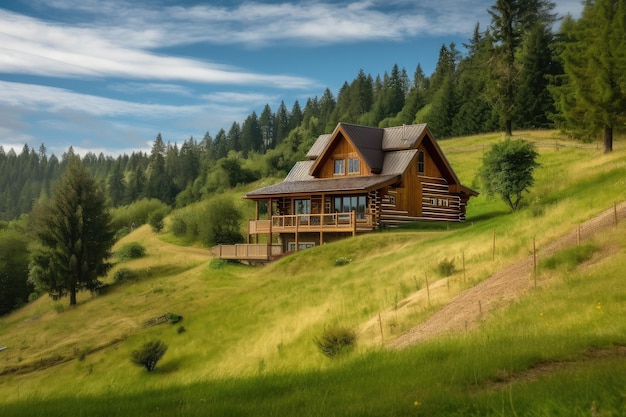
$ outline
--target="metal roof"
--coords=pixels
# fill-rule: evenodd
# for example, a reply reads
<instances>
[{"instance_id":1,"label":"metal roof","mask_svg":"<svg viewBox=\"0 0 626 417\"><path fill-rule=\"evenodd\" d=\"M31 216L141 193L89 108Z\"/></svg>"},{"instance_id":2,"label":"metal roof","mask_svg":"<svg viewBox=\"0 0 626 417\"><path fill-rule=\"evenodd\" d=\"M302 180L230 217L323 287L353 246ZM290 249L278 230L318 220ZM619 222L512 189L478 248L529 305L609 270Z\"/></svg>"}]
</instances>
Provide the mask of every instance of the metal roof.
<instances>
[{"instance_id":1,"label":"metal roof","mask_svg":"<svg viewBox=\"0 0 626 417\"><path fill-rule=\"evenodd\" d=\"M419 139L424 135L427 128L427 124L418 124L414 125L404 125L402 126L383 128L382 148L384 151L409 149L413 148Z\"/></svg>"},{"instance_id":2,"label":"metal roof","mask_svg":"<svg viewBox=\"0 0 626 417\"><path fill-rule=\"evenodd\" d=\"M317 159L325 149L333 134L324 134L320 135L308 152L307 151L306 157L313 160Z\"/></svg>"},{"instance_id":3,"label":"metal roof","mask_svg":"<svg viewBox=\"0 0 626 417\"><path fill-rule=\"evenodd\" d=\"M246 198L256 198L280 195L321 193L370 191L372 189L379 188L387 184L392 184L400 179L398 175L378 175L374 176L362 176L337 178L317 179L302 181L284 181L277 184L252 191L245 195Z\"/></svg>"},{"instance_id":4,"label":"metal roof","mask_svg":"<svg viewBox=\"0 0 626 417\"><path fill-rule=\"evenodd\" d=\"M313 159L308 161L300 161L295 164L290 171L284 181L296 181L311 180L316 178L308 174L311 168L315 161Z\"/></svg>"},{"instance_id":5,"label":"metal roof","mask_svg":"<svg viewBox=\"0 0 626 417\"><path fill-rule=\"evenodd\" d=\"M402 175L406 170L410 162L411 162L418 151L417 149L410 149L412 150L398 151L393 151L385 153L383 170L380 175Z\"/></svg>"}]
</instances>

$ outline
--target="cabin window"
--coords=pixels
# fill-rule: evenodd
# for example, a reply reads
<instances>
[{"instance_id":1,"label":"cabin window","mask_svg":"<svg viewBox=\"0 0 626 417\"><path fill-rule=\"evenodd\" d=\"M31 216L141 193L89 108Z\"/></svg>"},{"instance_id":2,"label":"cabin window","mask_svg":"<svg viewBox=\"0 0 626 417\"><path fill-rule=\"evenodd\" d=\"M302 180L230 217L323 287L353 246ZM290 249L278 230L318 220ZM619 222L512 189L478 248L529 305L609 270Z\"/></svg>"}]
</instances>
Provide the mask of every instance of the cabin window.
<instances>
[{"instance_id":1,"label":"cabin window","mask_svg":"<svg viewBox=\"0 0 626 417\"><path fill-rule=\"evenodd\" d=\"M334 160L334 175L345 175L345 160L343 159L338 159Z\"/></svg>"},{"instance_id":2,"label":"cabin window","mask_svg":"<svg viewBox=\"0 0 626 417\"><path fill-rule=\"evenodd\" d=\"M334 197L334 211L338 213L350 213L355 210L357 219L365 219L366 203L366 196L361 195L359 196L352 196ZM346 216L344 217L347 219L350 217Z\"/></svg>"},{"instance_id":3,"label":"cabin window","mask_svg":"<svg viewBox=\"0 0 626 417\"><path fill-rule=\"evenodd\" d=\"M348 161L348 173L351 174L358 174L360 171L360 166L359 159L357 158L349 158Z\"/></svg>"},{"instance_id":4,"label":"cabin window","mask_svg":"<svg viewBox=\"0 0 626 417\"><path fill-rule=\"evenodd\" d=\"M295 213L293 214L310 214L311 212L311 201L308 199L296 199L295 201L294 199Z\"/></svg>"},{"instance_id":5,"label":"cabin window","mask_svg":"<svg viewBox=\"0 0 626 417\"><path fill-rule=\"evenodd\" d=\"M302 250L314 247L315 246L315 242L299 242L298 245L298 250ZM295 251L296 246L295 242L288 242L288 251L292 251L291 252Z\"/></svg>"},{"instance_id":6,"label":"cabin window","mask_svg":"<svg viewBox=\"0 0 626 417\"><path fill-rule=\"evenodd\" d=\"M419 174L423 174L425 171L425 163L424 152L420 151L418 151L418 172Z\"/></svg>"}]
</instances>

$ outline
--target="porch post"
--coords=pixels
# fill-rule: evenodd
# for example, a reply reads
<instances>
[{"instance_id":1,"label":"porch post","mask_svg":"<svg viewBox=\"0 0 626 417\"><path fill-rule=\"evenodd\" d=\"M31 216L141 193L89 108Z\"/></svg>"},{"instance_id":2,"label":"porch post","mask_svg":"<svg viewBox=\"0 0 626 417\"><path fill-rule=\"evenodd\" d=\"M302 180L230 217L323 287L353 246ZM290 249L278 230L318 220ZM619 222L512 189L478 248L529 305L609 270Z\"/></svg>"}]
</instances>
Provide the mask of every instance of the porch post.
<instances>
[{"instance_id":1,"label":"porch post","mask_svg":"<svg viewBox=\"0 0 626 417\"><path fill-rule=\"evenodd\" d=\"M299 221L297 215L295 218L296 227L295 234L295 252L298 252L299 250Z\"/></svg>"},{"instance_id":2,"label":"porch post","mask_svg":"<svg viewBox=\"0 0 626 417\"><path fill-rule=\"evenodd\" d=\"M322 194L322 204L320 218L320 246L324 244L323 237L324 222L325 206L325 194Z\"/></svg>"},{"instance_id":3,"label":"porch post","mask_svg":"<svg viewBox=\"0 0 626 417\"><path fill-rule=\"evenodd\" d=\"M356 236L356 230L357 226L356 221L356 212L354 209L351 214L351 219L353 228L352 233L352 237Z\"/></svg>"},{"instance_id":4,"label":"porch post","mask_svg":"<svg viewBox=\"0 0 626 417\"><path fill-rule=\"evenodd\" d=\"M271 210L270 209L269 222L269 232L267 246L267 259L269 260L271 259L272 249L271 251L272 245L272 225L273 221L272 219Z\"/></svg>"}]
</instances>

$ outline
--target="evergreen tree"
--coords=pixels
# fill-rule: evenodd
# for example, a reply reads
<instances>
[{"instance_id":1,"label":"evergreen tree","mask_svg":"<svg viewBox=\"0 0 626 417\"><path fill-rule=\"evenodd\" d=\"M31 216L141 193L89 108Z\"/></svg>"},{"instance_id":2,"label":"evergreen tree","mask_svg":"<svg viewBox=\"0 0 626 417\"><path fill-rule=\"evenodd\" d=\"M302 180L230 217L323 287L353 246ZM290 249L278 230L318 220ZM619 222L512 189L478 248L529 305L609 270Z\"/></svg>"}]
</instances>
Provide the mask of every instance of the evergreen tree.
<instances>
[{"instance_id":1,"label":"evergreen tree","mask_svg":"<svg viewBox=\"0 0 626 417\"><path fill-rule=\"evenodd\" d=\"M78 157L71 157L68 161L68 167L62 177L49 202L41 205L33 212L34 225L33 230L39 242L32 257L30 277L38 288L48 293L54 298L69 295L71 305L76 305L76 292L85 289L93 291L101 285L98 278L106 275L112 265L107 261L111 256L111 248L114 242L114 235L111 225L111 217L105 206L105 199L102 191L98 188L94 179L86 170Z\"/></svg>"},{"instance_id":2,"label":"evergreen tree","mask_svg":"<svg viewBox=\"0 0 626 417\"><path fill-rule=\"evenodd\" d=\"M275 123L275 117L270 108L269 104L266 104L259 118L259 126L261 130L263 139L263 150L266 151L272 148L276 147Z\"/></svg>"},{"instance_id":3,"label":"evergreen tree","mask_svg":"<svg viewBox=\"0 0 626 417\"><path fill-rule=\"evenodd\" d=\"M242 149L245 157L250 152L260 152L263 147L263 134L259 125L256 113L254 111L251 115L247 117L242 126Z\"/></svg>"},{"instance_id":4,"label":"evergreen tree","mask_svg":"<svg viewBox=\"0 0 626 417\"><path fill-rule=\"evenodd\" d=\"M626 3L622 0L597 0L586 2L581 18L575 22L570 19L561 26L565 40L561 54L565 75L560 81L560 85L552 88L560 116L554 117L559 127L582 138L589 138L599 132L603 132L605 152L612 152L613 129L626 121L626 37Z\"/></svg>"},{"instance_id":5,"label":"evergreen tree","mask_svg":"<svg viewBox=\"0 0 626 417\"><path fill-rule=\"evenodd\" d=\"M124 174L121 167L121 162L118 161L114 166L113 170L108 179L108 192L111 203L113 206L117 206L123 203L126 196L126 186L125 181Z\"/></svg>"},{"instance_id":6,"label":"evergreen tree","mask_svg":"<svg viewBox=\"0 0 626 417\"><path fill-rule=\"evenodd\" d=\"M519 66L516 57L526 31L534 24L543 23L547 25L554 21L554 15L550 13L556 5L548 0L497 0L495 4L488 10L492 20L491 33L494 42L489 63L490 82L488 92L492 104L500 116L506 135L512 135L512 126L518 90L520 64Z\"/></svg>"},{"instance_id":7,"label":"evergreen tree","mask_svg":"<svg viewBox=\"0 0 626 417\"><path fill-rule=\"evenodd\" d=\"M278 146L288 134L290 129L290 116L284 101L281 101L277 112L275 117L276 141L275 146ZM261 147L258 148L260 151Z\"/></svg>"},{"instance_id":8,"label":"evergreen tree","mask_svg":"<svg viewBox=\"0 0 626 417\"><path fill-rule=\"evenodd\" d=\"M233 122L227 136L228 144L228 149L233 151L238 152L242 150L242 130L240 126L237 122Z\"/></svg>"},{"instance_id":9,"label":"evergreen tree","mask_svg":"<svg viewBox=\"0 0 626 417\"><path fill-rule=\"evenodd\" d=\"M291 115L290 120L289 129L290 133L293 129L299 127L303 120L303 113L299 103L297 99L293 105L290 113Z\"/></svg>"},{"instance_id":10,"label":"evergreen tree","mask_svg":"<svg viewBox=\"0 0 626 417\"><path fill-rule=\"evenodd\" d=\"M21 304L25 303L33 289L32 285L28 280L28 268L29 262L28 239L24 234L18 231L9 229L0 229L0 315L6 314Z\"/></svg>"}]
</instances>

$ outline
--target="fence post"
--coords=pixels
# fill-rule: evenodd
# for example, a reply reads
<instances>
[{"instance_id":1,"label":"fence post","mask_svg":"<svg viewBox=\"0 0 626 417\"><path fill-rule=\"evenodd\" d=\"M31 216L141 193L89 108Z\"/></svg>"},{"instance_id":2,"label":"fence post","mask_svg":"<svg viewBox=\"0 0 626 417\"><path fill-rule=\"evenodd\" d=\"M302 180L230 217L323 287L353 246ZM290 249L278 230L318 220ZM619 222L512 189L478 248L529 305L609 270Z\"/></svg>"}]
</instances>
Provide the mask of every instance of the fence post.
<instances>
[{"instance_id":1,"label":"fence post","mask_svg":"<svg viewBox=\"0 0 626 417\"><path fill-rule=\"evenodd\" d=\"M534 279L534 283L535 289L537 286L537 265L536 246L536 239L537 238L533 237L533 263Z\"/></svg>"},{"instance_id":2,"label":"fence post","mask_svg":"<svg viewBox=\"0 0 626 417\"><path fill-rule=\"evenodd\" d=\"M430 294L429 287L429 283L428 278L426 272L425 273L425 279L426 283L427 293L428 303L430 307L431 305Z\"/></svg>"}]
</instances>

